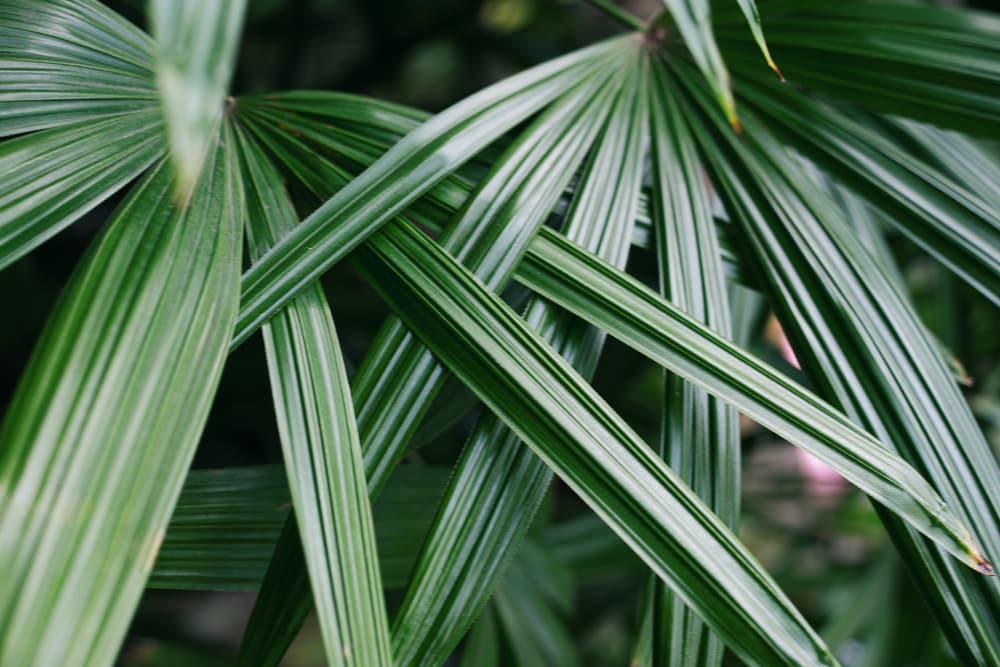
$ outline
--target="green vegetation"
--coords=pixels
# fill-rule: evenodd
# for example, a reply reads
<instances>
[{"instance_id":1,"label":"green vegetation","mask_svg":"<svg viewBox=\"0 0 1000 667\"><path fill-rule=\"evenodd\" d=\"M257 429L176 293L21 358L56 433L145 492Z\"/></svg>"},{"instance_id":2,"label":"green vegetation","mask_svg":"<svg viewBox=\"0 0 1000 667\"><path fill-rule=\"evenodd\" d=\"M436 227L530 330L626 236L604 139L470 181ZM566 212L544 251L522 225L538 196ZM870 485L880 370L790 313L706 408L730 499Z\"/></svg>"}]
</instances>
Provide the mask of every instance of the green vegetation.
<instances>
[{"instance_id":1,"label":"green vegetation","mask_svg":"<svg viewBox=\"0 0 1000 667\"><path fill-rule=\"evenodd\" d=\"M296 2L161 0L110 7L93 0L0 0L0 305L11 323L1 342L13 350L0 437L0 665L510 665L1000 665L1000 587L989 559L1000 555L1000 344L996 335L1000 280L1000 18L976 9L892 0L722 2L667 0L644 18L608 0L575 6L520 0L487 0L473 18L498 34L538 29L546 56L457 96L464 61L454 43L368 56L371 78L349 87L378 93L377 62L398 61L400 76L386 94L266 88L334 64L325 54L308 58L310 13L334 21L351 11ZM209 592L257 592L237 635L196 631L199 606L234 599ZM549 28L582 15L600 27L586 44L569 44ZM423 97L449 106L435 115L389 99ZM270 76L254 68L277 51L289 69ZM57 247L67 236L88 247L81 258ZM404 33L428 30L417 13Z\"/></svg>"}]
</instances>

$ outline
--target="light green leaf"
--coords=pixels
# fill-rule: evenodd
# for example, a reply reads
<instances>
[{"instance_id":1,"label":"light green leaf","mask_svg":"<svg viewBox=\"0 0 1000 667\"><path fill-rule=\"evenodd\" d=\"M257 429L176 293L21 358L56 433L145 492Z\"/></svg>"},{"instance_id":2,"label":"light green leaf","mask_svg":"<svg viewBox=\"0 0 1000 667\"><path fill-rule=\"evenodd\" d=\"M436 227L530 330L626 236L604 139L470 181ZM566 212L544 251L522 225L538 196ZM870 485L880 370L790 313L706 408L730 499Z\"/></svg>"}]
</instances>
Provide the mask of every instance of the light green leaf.
<instances>
[{"instance_id":1,"label":"light green leaf","mask_svg":"<svg viewBox=\"0 0 1000 667\"><path fill-rule=\"evenodd\" d=\"M834 659L757 563L725 527L575 372L492 293L420 232L401 222L378 229L354 254L367 277L406 324L523 439L663 578L746 660L777 664L833 665Z\"/></svg>"},{"instance_id":2,"label":"light green leaf","mask_svg":"<svg viewBox=\"0 0 1000 667\"><path fill-rule=\"evenodd\" d=\"M151 41L146 34L95 0L0 0L0 136L106 118L110 116L157 109Z\"/></svg>"},{"instance_id":3,"label":"light green leaf","mask_svg":"<svg viewBox=\"0 0 1000 667\"><path fill-rule=\"evenodd\" d=\"M252 117L267 133L291 135L307 144L326 158L351 173L358 173L377 159L396 142L430 116L424 112L355 95L318 91L303 91L261 96L241 97L237 103L242 117ZM425 195L410 206L408 213L419 217L420 223L440 232L441 220L449 218L467 199L476 178L472 171L461 166L456 172L427 191ZM729 280L753 286L753 276L742 267L730 235L732 227L727 221L716 220L719 226L721 249ZM648 198L643 192L632 235L632 244L644 248L653 248ZM488 169L491 163L485 151L467 164L482 172ZM573 190L572 185L553 211L558 215L565 215Z\"/></svg>"},{"instance_id":4,"label":"light green leaf","mask_svg":"<svg viewBox=\"0 0 1000 667\"><path fill-rule=\"evenodd\" d=\"M490 284L501 285L551 210L599 129L617 87L608 83L616 73L615 67L603 67L554 103L504 154L475 197L467 202L440 240L444 247L475 267ZM379 333L354 380L354 392L359 406L358 425L364 447L370 494L376 495L448 376L433 355L396 320L391 320ZM348 180L344 172L305 149L297 140L267 132L251 120L250 124L282 162L321 198ZM450 648L461 638L465 625L456 633L442 634L436 646ZM402 661L401 646L397 641L393 653ZM534 201L532 206L519 205L524 201Z\"/></svg>"},{"instance_id":5,"label":"light green leaf","mask_svg":"<svg viewBox=\"0 0 1000 667\"><path fill-rule=\"evenodd\" d=\"M654 218L661 293L679 308L724 337L731 337L728 298L706 183L693 140L660 67L652 67L651 97ZM732 530L736 530L740 495L740 443L736 411L676 375L666 372L660 453L678 474ZM700 620L656 578L647 594L651 647L648 653L652 665L718 666L721 662L724 648L719 639L705 630Z\"/></svg>"},{"instance_id":6,"label":"light green leaf","mask_svg":"<svg viewBox=\"0 0 1000 667\"><path fill-rule=\"evenodd\" d=\"M156 81L168 132L171 161L177 173L177 192L179 197L185 197L196 179L223 112L225 95L236 59L236 54L247 0L150 0L149 9L151 27L156 43Z\"/></svg>"},{"instance_id":7,"label":"light green leaf","mask_svg":"<svg viewBox=\"0 0 1000 667\"><path fill-rule=\"evenodd\" d=\"M730 75L717 45L713 33L709 0L663 0L694 60L707 81L733 129L739 130L740 126L732 91ZM657 35L655 27L653 35Z\"/></svg>"},{"instance_id":8,"label":"light green leaf","mask_svg":"<svg viewBox=\"0 0 1000 667\"><path fill-rule=\"evenodd\" d=\"M241 232L243 221L242 196L232 157L221 145L213 150L186 206L174 206L169 195L174 180L162 161L122 204L73 277L41 339L0 429L0 559L5 569L0 588L0 663L7 665L112 664L144 586L205 421L221 371L238 304Z\"/></svg>"},{"instance_id":9,"label":"light green leaf","mask_svg":"<svg viewBox=\"0 0 1000 667\"><path fill-rule=\"evenodd\" d=\"M326 202L248 270L243 282L243 304L234 344L241 342L299 291L343 257L370 233L402 211L405 207L487 145L540 110L603 66L605 61L619 53L627 41L617 38L543 64L490 86L437 115L405 137L363 173Z\"/></svg>"},{"instance_id":10,"label":"light green leaf","mask_svg":"<svg viewBox=\"0 0 1000 667\"><path fill-rule=\"evenodd\" d=\"M771 56L767 43L764 36L759 13L756 4L754 0L737 0L741 10L745 16L751 30L752 35L768 65L783 82L785 80L778 67Z\"/></svg>"},{"instance_id":11,"label":"light green leaf","mask_svg":"<svg viewBox=\"0 0 1000 667\"><path fill-rule=\"evenodd\" d=\"M965 525L975 531L987 556L1000 553L1000 468L933 342L900 291L846 223L842 215L804 175L800 165L748 114L755 130L743 143L732 142L691 69L670 63L696 104L686 115L697 131L707 162L728 207L741 224L758 257L760 269L800 362L823 392L924 475ZM996 662L1000 633L1000 581L974 575L879 509L890 535L924 585L924 592L949 636L953 649L971 664ZM989 563L981 562L980 570L990 571Z\"/></svg>"},{"instance_id":12,"label":"light green leaf","mask_svg":"<svg viewBox=\"0 0 1000 667\"><path fill-rule=\"evenodd\" d=\"M383 597L361 451L345 369L329 307L319 285L311 285L262 327L280 438L313 593L329 665L353 664L386 664L391 662L388 623ZM277 172L257 146L237 129L249 224L246 232L251 259L257 259L297 224L297 217Z\"/></svg>"},{"instance_id":13,"label":"light green leaf","mask_svg":"<svg viewBox=\"0 0 1000 667\"><path fill-rule=\"evenodd\" d=\"M412 580L393 624L394 653L400 662L415 665L440 665L467 631L519 547L551 479L551 471L519 438L494 415L486 412L478 420L464 448L416 566ZM606 85L616 94L605 104L613 109L590 114L592 121L607 120L567 217L566 233L618 264L625 264L641 183L645 128L644 82L645 54L638 51L628 63L621 91ZM543 302L535 301L527 307L525 320L586 378L595 372L604 336ZM543 151L532 159L539 191L534 198L540 205L534 214L540 223L555 200L547 183L547 147L541 144ZM498 278L511 272L487 272L489 262L466 263L494 289ZM523 214L524 205L487 221L490 225L513 226ZM487 178L466 213L475 213L481 200L490 201L494 187ZM502 620L517 601L511 599L506 606L496 602ZM510 638L515 647L532 645L518 637ZM509 244L493 244L507 256ZM493 175L502 182L508 179L499 169ZM476 222L475 216L463 216L462 222ZM523 160L514 153L515 164Z\"/></svg>"},{"instance_id":14,"label":"light green leaf","mask_svg":"<svg viewBox=\"0 0 1000 667\"><path fill-rule=\"evenodd\" d=\"M891 138L851 118L836 107L815 101L787 87L747 85L741 86L741 97L770 117L793 138L794 144L822 166L830 169L847 184L884 212L889 222L996 303L1000 303L1000 211L978 193L968 190L897 145Z\"/></svg>"},{"instance_id":15,"label":"light green leaf","mask_svg":"<svg viewBox=\"0 0 1000 667\"><path fill-rule=\"evenodd\" d=\"M163 154L162 125L156 112L139 112L97 121L86 121L35 133L0 143L0 173L5 174L4 189L0 196L0 268L6 267L59 232L134 179Z\"/></svg>"},{"instance_id":16,"label":"light green leaf","mask_svg":"<svg viewBox=\"0 0 1000 667\"><path fill-rule=\"evenodd\" d=\"M909 465L822 400L684 314L642 284L556 235L543 231L517 272L518 280L618 338L650 358L729 403L754 420L828 463L847 479L884 504L971 568L989 570L967 527L956 518L929 484Z\"/></svg>"}]
</instances>

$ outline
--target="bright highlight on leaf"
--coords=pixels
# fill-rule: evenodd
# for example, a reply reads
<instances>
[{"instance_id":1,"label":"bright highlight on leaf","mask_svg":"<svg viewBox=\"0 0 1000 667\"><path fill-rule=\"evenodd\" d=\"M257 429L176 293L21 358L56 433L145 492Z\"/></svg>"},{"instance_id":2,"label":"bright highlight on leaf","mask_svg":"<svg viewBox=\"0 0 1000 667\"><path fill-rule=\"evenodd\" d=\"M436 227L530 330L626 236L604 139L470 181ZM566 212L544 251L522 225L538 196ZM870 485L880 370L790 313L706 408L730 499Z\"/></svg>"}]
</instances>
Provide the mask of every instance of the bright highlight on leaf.
<instances>
[{"instance_id":1,"label":"bright highlight on leaf","mask_svg":"<svg viewBox=\"0 0 1000 667\"><path fill-rule=\"evenodd\" d=\"M247 0L151 0L149 6L151 29L156 42L156 79L168 132L171 160L177 175L176 191L179 198L185 197L193 185L210 144L217 132L225 104L225 96L234 65Z\"/></svg>"},{"instance_id":2,"label":"bright highlight on leaf","mask_svg":"<svg viewBox=\"0 0 1000 667\"><path fill-rule=\"evenodd\" d=\"M0 663L16 665L111 664L128 629L203 427L221 371L237 308L243 218L242 199L234 156L220 147L212 151L185 207L172 204L173 174L164 160L156 165L119 208L71 280L59 308L49 322L0 429L0 557L5 575L0 581Z\"/></svg>"}]
</instances>

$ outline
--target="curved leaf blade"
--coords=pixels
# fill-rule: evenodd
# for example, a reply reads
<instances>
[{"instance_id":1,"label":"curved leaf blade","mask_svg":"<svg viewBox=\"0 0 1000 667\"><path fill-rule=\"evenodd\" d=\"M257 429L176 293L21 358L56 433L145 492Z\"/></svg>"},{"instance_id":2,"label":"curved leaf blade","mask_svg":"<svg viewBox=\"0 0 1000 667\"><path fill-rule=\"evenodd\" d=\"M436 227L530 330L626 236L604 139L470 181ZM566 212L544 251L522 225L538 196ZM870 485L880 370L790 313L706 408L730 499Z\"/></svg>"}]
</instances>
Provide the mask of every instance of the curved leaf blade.
<instances>
[{"instance_id":1,"label":"curved leaf blade","mask_svg":"<svg viewBox=\"0 0 1000 667\"><path fill-rule=\"evenodd\" d=\"M213 150L187 206L175 207L168 196L174 180L161 162L119 209L75 275L45 331L0 430L0 561L6 565L0 588L0 663L21 665L83 663L109 666L115 657L149 573L207 415L221 371L238 304L242 198L232 159L223 146Z\"/></svg>"},{"instance_id":2,"label":"curved leaf blade","mask_svg":"<svg viewBox=\"0 0 1000 667\"><path fill-rule=\"evenodd\" d=\"M0 269L6 267L68 226L134 179L162 155L162 125L156 112L141 112L99 121L86 121L35 133L0 143L0 173L5 174L4 190L0 195Z\"/></svg>"},{"instance_id":3,"label":"curved leaf blade","mask_svg":"<svg viewBox=\"0 0 1000 667\"><path fill-rule=\"evenodd\" d=\"M970 191L904 150L889 138L829 106L810 99L786 87L779 89L748 84L741 87L741 97L772 118L795 139L794 144L823 166L830 168L850 186L883 211L890 223L996 303L1000 303L1000 212L978 194Z\"/></svg>"},{"instance_id":4,"label":"curved leaf blade","mask_svg":"<svg viewBox=\"0 0 1000 667\"><path fill-rule=\"evenodd\" d=\"M551 470L492 413L480 416L466 443L416 565L413 577L393 624L394 653L402 663L417 665L440 665L471 626L520 546L551 479ZM566 233L621 266L625 263L641 185L645 129L644 82L645 54L639 50L628 62L621 92L616 91L607 120L567 216ZM528 305L525 321L586 378L594 374L604 337L591 328L538 300ZM516 601L504 605L497 601L501 617ZM548 171L544 160L536 160L538 171ZM483 188L476 195L490 197L489 188ZM483 264L466 264L479 273ZM512 637L516 647L521 645L521 637ZM603 120L608 111L592 115ZM490 275L486 286L496 287Z\"/></svg>"},{"instance_id":5,"label":"curved leaf blade","mask_svg":"<svg viewBox=\"0 0 1000 667\"><path fill-rule=\"evenodd\" d=\"M724 337L731 338L729 304L708 191L692 137L669 90L668 82L657 62L652 68L651 135L654 186L652 190L660 292L671 302ZM666 373L659 454L732 530L736 530L740 493L740 443L736 411L673 373ZM707 631L694 613L670 593L662 581L653 580L645 613L651 616L650 650L641 652L650 656L650 665L718 666L725 650L718 638Z\"/></svg>"},{"instance_id":6,"label":"curved leaf blade","mask_svg":"<svg viewBox=\"0 0 1000 667\"><path fill-rule=\"evenodd\" d=\"M156 109L156 104L151 39L140 30L95 0L49 0L45 1L1 0L0 5L0 136L106 118L113 115Z\"/></svg>"},{"instance_id":7,"label":"curved leaf blade","mask_svg":"<svg viewBox=\"0 0 1000 667\"><path fill-rule=\"evenodd\" d=\"M956 518L929 484L909 465L822 400L711 331L633 279L554 234L543 232L516 274L519 281L627 343L631 347L729 403L759 423L828 463L846 478L899 514L971 568L989 572L990 568L965 525Z\"/></svg>"},{"instance_id":8,"label":"curved leaf blade","mask_svg":"<svg viewBox=\"0 0 1000 667\"><path fill-rule=\"evenodd\" d=\"M483 90L439 114L409 134L349 184L321 206L248 270L243 282L243 302L235 343L241 342L299 291L338 261L375 229L399 213L410 203L502 134L534 114L587 76L607 58L620 50L625 40L618 38L562 57L513 76Z\"/></svg>"},{"instance_id":9,"label":"curved leaf blade","mask_svg":"<svg viewBox=\"0 0 1000 667\"><path fill-rule=\"evenodd\" d=\"M729 141L694 73L675 62L670 64L705 116L691 110L688 116L727 204L736 214L758 258L759 266L803 364L823 392L926 476L964 524L976 530L987 555L1000 551L1000 497L1000 470L937 348L896 285L858 239L836 208L803 176L801 167L754 121L755 135L739 146ZM1000 642L1000 580L976 577L880 510L891 536L920 580L954 648L968 662L993 662ZM981 571L992 569L984 562Z\"/></svg>"},{"instance_id":10,"label":"curved leaf blade","mask_svg":"<svg viewBox=\"0 0 1000 667\"><path fill-rule=\"evenodd\" d=\"M837 663L756 562L723 525L572 369L490 291L422 234L402 223L378 229L354 254L367 277L407 325L523 439L663 578L745 659L776 664L831 665Z\"/></svg>"},{"instance_id":11,"label":"curved leaf blade","mask_svg":"<svg viewBox=\"0 0 1000 667\"><path fill-rule=\"evenodd\" d=\"M302 542L329 665L352 664L387 664L392 662L388 627L361 451L344 363L327 301L319 285L311 285L266 324L263 331L279 433ZM256 259L297 224L297 217L276 170L258 148L237 128L237 133L248 215L247 240L251 259Z\"/></svg>"}]
</instances>

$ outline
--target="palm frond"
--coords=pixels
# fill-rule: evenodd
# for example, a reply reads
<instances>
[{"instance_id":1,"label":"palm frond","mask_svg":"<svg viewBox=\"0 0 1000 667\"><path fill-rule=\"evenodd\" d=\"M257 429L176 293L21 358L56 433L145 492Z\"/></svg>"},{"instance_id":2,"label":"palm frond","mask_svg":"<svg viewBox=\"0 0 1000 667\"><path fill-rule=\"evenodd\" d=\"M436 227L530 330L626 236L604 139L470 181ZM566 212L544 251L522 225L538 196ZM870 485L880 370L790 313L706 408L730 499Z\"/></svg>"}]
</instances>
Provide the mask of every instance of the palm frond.
<instances>
[{"instance_id":1,"label":"palm frond","mask_svg":"<svg viewBox=\"0 0 1000 667\"><path fill-rule=\"evenodd\" d=\"M169 167L161 161L122 205L77 272L44 333L0 430L0 558L7 574L0 583L0 662L7 664L60 664L77 660L108 665L115 657L150 570L210 407L236 313L243 207L233 156L222 146L213 150L187 206L175 207L169 195L173 182Z\"/></svg>"}]
</instances>

